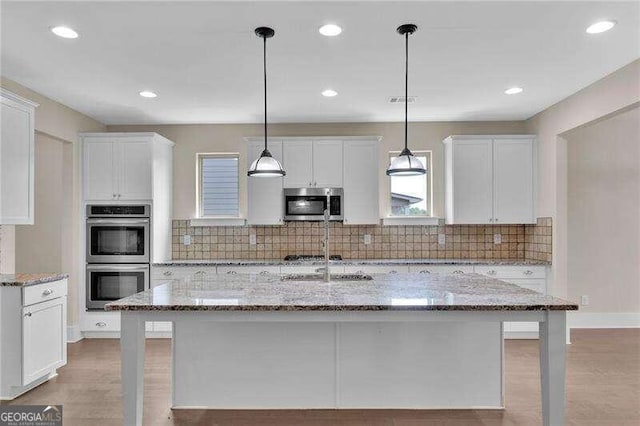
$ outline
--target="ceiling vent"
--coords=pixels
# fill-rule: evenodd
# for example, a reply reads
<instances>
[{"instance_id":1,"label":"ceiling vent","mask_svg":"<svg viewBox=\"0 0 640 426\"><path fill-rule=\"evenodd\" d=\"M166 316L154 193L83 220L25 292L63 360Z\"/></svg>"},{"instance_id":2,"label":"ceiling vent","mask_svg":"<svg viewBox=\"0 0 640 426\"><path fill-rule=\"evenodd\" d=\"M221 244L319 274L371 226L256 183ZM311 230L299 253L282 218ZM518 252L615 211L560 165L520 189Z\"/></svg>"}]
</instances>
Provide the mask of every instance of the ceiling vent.
<instances>
[{"instance_id":1,"label":"ceiling vent","mask_svg":"<svg viewBox=\"0 0 640 426\"><path fill-rule=\"evenodd\" d=\"M405 102L405 96L393 96L388 99L388 103L395 104L399 104L397 103L404 104ZM407 103L415 103L417 100L417 96L409 96L407 99Z\"/></svg>"}]
</instances>

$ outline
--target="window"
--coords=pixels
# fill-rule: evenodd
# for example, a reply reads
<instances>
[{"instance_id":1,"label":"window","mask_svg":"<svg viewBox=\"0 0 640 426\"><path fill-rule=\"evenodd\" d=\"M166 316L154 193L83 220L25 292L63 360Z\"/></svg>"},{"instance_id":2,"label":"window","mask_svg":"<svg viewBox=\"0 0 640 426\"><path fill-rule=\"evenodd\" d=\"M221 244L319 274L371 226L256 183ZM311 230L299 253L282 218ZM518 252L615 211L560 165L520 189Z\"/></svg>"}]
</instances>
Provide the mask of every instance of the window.
<instances>
[{"instance_id":1,"label":"window","mask_svg":"<svg viewBox=\"0 0 640 426\"><path fill-rule=\"evenodd\" d=\"M403 217L414 216L431 216L432 196L432 182L431 151L413 151L414 156L423 163L427 170L426 175L412 176L394 176L390 177L390 196L391 216L399 216ZM400 152L390 152L390 161L398 156Z\"/></svg>"},{"instance_id":2,"label":"window","mask_svg":"<svg viewBox=\"0 0 640 426\"><path fill-rule=\"evenodd\" d=\"M239 217L239 172L238 168L239 154L235 153L224 153L222 154L198 154L198 213L200 218L213 217Z\"/></svg>"}]
</instances>

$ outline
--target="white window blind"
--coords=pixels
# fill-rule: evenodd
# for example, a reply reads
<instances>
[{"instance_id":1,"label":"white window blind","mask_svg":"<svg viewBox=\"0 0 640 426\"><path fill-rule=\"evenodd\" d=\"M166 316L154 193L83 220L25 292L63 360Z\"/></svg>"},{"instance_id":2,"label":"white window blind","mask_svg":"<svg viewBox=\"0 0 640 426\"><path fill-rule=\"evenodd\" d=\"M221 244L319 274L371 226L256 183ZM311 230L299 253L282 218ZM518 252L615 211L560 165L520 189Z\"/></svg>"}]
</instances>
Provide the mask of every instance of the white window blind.
<instances>
[{"instance_id":1,"label":"white window blind","mask_svg":"<svg viewBox=\"0 0 640 426\"><path fill-rule=\"evenodd\" d=\"M200 155L200 213L201 217L214 217L219 216L234 217L238 217L239 213L239 203L238 162L239 160L237 155Z\"/></svg>"}]
</instances>

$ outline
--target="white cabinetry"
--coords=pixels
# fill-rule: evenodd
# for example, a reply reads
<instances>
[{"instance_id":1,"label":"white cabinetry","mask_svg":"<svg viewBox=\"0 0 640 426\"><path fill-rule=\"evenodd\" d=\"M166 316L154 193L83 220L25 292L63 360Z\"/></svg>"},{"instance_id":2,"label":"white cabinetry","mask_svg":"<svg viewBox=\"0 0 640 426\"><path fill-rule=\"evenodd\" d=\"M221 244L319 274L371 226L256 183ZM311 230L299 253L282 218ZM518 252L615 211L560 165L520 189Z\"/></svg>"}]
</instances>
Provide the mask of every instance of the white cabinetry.
<instances>
[{"instance_id":1,"label":"white cabinetry","mask_svg":"<svg viewBox=\"0 0 640 426\"><path fill-rule=\"evenodd\" d=\"M58 281L23 287L0 287L0 311L1 317L0 332L0 399L12 399L39 384L55 374L56 369L66 364L67 318L67 279Z\"/></svg>"},{"instance_id":2,"label":"white cabinetry","mask_svg":"<svg viewBox=\"0 0 640 426\"><path fill-rule=\"evenodd\" d=\"M344 181L344 223L349 225L360 224L379 224L378 191L378 178L380 169L377 140L345 140L343 149L344 155L343 159Z\"/></svg>"},{"instance_id":3,"label":"white cabinetry","mask_svg":"<svg viewBox=\"0 0 640 426\"><path fill-rule=\"evenodd\" d=\"M152 166L153 150L151 137L142 137L102 134L98 136L83 135L84 167L84 197L86 201L119 200L147 200L152 199Z\"/></svg>"},{"instance_id":4,"label":"white cabinetry","mask_svg":"<svg viewBox=\"0 0 640 426\"><path fill-rule=\"evenodd\" d=\"M34 135L34 121L35 109L38 105L28 100L2 89L1 94L1 107L0 116L1 120L0 135L0 224L34 224L34 160L35 156Z\"/></svg>"},{"instance_id":5,"label":"white cabinetry","mask_svg":"<svg viewBox=\"0 0 640 426\"><path fill-rule=\"evenodd\" d=\"M326 187L342 187L343 178L343 141L327 139L312 140L306 139L288 139L283 142L283 163L287 173L284 179L284 188Z\"/></svg>"},{"instance_id":6,"label":"white cabinetry","mask_svg":"<svg viewBox=\"0 0 640 426\"><path fill-rule=\"evenodd\" d=\"M278 225L283 223L284 211L283 186L283 177L249 177L247 180L248 196L247 223L255 225ZM259 157L264 148L264 140L249 140L247 153L248 167ZM283 161L283 149L281 140L269 140L268 148L274 158L281 162Z\"/></svg>"},{"instance_id":7,"label":"white cabinetry","mask_svg":"<svg viewBox=\"0 0 640 426\"><path fill-rule=\"evenodd\" d=\"M511 135L507 136L452 136L444 140L445 148L445 200L446 220L447 224L514 224L535 223L535 206L536 141L533 135Z\"/></svg>"}]
</instances>

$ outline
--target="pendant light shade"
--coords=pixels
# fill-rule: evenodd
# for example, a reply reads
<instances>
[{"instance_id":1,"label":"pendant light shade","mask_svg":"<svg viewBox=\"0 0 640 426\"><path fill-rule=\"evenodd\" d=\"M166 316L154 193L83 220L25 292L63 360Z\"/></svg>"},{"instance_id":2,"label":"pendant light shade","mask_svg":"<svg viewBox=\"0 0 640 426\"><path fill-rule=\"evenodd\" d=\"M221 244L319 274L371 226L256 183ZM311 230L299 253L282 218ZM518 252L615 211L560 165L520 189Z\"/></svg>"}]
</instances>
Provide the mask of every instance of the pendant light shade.
<instances>
[{"instance_id":1,"label":"pendant light shade","mask_svg":"<svg viewBox=\"0 0 640 426\"><path fill-rule=\"evenodd\" d=\"M268 138L267 129L267 85L266 62L266 44L267 38L273 37L275 32L272 28L266 27L260 27L255 29L255 34L259 37L263 39L263 64L264 86L264 149L259 158L252 163L247 174L251 177L281 177L287 175L279 161L272 157L267 145Z\"/></svg>"},{"instance_id":2,"label":"pendant light shade","mask_svg":"<svg viewBox=\"0 0 640 426\"><path fill-rule=\"evenodd\" d=\"M397 28L397 32L405 37L405 121L404 144L404 148L400 155L392 160L385 173L390 176L412 176L425 174L426 170L422 162L417 159L408 148L408 41L409 35L414 33L417 29L417 26L412 24L404 24Z\"/></svg>"}]
</instances>

